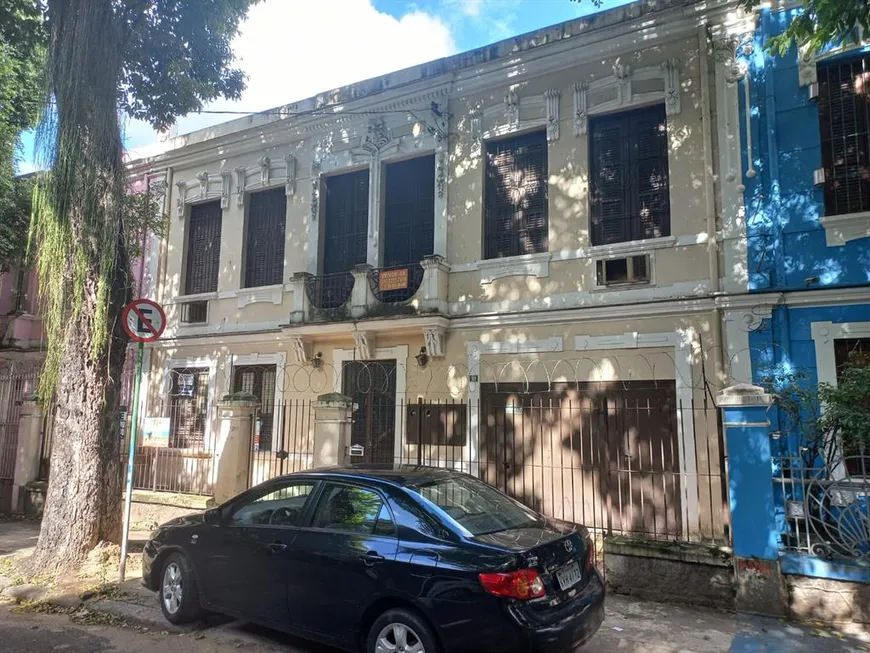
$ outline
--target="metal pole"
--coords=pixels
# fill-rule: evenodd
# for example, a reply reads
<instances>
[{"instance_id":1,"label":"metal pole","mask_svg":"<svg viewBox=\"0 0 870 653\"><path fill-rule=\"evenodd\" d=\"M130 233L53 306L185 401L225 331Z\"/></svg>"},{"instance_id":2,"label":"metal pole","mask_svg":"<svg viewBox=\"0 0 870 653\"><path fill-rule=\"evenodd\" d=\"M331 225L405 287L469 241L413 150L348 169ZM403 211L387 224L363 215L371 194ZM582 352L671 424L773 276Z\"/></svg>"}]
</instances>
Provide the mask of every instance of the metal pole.
<instances>
[{"instance_id":1,"label":"metal pole","mask_svg":"<svg viewBox=\"0 0 870 653\"><path fill-rule=\"evenodd\" d=\"M144 344L140 341L138 345L134 387L134 397L133 402L131 432L128 455L125 491L125 499L119 573L119 583L123 583L125 579L126 557L127 557L132 498L132 492L138 420L138 413Z\"/></svg>"}]
</instances>

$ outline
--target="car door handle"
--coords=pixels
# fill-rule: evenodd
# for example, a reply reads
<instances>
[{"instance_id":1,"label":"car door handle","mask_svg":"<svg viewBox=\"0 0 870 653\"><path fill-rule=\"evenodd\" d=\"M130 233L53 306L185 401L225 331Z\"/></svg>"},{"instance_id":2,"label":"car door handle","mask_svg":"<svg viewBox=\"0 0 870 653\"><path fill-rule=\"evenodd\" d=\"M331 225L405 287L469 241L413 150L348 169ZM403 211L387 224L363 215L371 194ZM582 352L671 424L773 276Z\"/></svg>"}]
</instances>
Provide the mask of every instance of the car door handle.
<instances>
[{"instance_id":1,"label":"car door handle","mask_svg":"<svg viewBox=\"0 0 870 653\"><path fill-rule=\"evenodd\" d=\"M386 559L375 551L370 551L359 557L367 566L371 566L379 562L382 562Z\"/></svg>"},{"instance_id":2,"label":"car door handle","mask_svg":"<svg viewBox=\"0 0 870 653\"><path fill-rule=\"evenodd\" d=\"M287 549L287 544L279 542L273 542L269 544L268 543L267 547L272 553L276 553L281 552Z\"/></svg>"}]
</instances>

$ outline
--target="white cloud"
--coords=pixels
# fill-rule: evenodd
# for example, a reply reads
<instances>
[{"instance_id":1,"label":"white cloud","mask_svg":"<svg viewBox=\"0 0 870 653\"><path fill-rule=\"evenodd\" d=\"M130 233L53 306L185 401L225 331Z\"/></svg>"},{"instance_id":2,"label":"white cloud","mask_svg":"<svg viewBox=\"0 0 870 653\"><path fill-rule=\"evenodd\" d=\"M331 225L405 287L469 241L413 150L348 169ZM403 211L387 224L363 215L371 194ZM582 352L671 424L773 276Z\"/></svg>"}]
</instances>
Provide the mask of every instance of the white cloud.
<instances>
[{"instance_id":1,"label":"white cloud","mask_svg":"<svg viewBox=\"0 0 870 653\"><path fill-rule=\"evenodd\" d=\"M215 101L206 108L214 110L260 111L299 100L333 88L455 53L456 47L449 27L438 17L419 11L408 12L399 19L376 10L370 0L317 0L303 3L284 0L268 0L252 8L239 36L233 44L238 66L248 74L248 87L238 102ZM182 134L238 117L231 115L198 114L178 119L178 132ZM156 140L156 133L143 123L131 120L126 129L128 145L133 148Z\"/></svg>"}]
</instances>

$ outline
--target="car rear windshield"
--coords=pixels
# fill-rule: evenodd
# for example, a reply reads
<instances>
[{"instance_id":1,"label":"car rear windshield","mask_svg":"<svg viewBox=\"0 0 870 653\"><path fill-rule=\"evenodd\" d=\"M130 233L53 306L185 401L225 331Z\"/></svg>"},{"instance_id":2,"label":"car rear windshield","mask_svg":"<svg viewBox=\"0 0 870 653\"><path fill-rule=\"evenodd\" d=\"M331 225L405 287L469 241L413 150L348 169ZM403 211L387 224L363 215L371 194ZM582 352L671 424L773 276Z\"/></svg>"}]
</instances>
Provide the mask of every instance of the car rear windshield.
<instances>
[{"instance_id":1,"label":"car rear windshield","mask_svg":"<svg viewBox=\"0 0 870 653\"><path fill-rule=\"evenodd\" d=\"M441 509L473 536L496 532L531 525L537 521L537 515L509 497L483 482L470 477L457 476L408 485L409 489L419 494L422 498Z\"/></svg>"}]
</instances>

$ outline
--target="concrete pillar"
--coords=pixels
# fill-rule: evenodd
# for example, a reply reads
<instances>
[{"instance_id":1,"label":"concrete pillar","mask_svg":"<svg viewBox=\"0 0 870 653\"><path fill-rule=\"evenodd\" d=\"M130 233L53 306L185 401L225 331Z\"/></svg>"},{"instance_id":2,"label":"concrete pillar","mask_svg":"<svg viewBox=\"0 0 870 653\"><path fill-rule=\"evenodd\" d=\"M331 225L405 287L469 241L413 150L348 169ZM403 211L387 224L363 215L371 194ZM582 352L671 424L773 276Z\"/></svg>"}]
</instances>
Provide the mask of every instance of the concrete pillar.
<instances>
[{"instance_id":1,"label":"concrete pillar","mask_svg":"<svg viewBox=\"0 0 870 653\"><path fill-rule=\"evenodd\" d=\"M428 313L435 312L448 314L448 283L450 271L450 266L443 257L434 255L425 257L421 262L424 272L418 295L421 299L421 310Z\"/></svg>"},{"instance_id":2,"label":"concrete pillar","mask_svg":"<svg viewBox=\"0 0 870 653\"><path fill-rule=\"evenodd\" d=\"M308 314L309 303L306 286L309 278L313 275L306 272L298 272L292 275L289 284L292 288L293 292L292 306L290 316L290 322L294 324L302 323L306 321Z\"/></svg>"},{"instance_id":3,"label":"concrete pillar","mask_svg":"<svg viewBox=\"0 0 870 653\"><path fill-rule=\"evenodd\" d=\"M773 402L773 396L766 394L762 388L747 384L739 384L723 390L716 402L723 412L728 466L729 496L733 537L735 572L737 584L736 606L738 610L776 615L785 615L785 597L778 559L779 532L775 516L772 456L767 412Z\"/></svg>"},{"instance_id":4,"label":"concrete pillar","mask_svg":"<svg viewBox=\"0 0 870 653\"><path fill-rule=\"evenodd\" d=\"M225 395L219 405L218 432L215 448L215 462L213 492L215 503L222 503L248 488L250 467L254 433L254 418L259 405L259 399L248 393L241 392Z\"/></svg>"},{"instance_id":5,"label":"concrete pillar","mask_svg":"<svg viewBox=\"0 0 870 653\"><path fill-rule=\"evenodd\" d=\"M24 500L26 493L26 486L38 478L39 472L42 437L43 414L41 405L32 396L24 399L20 408L18 425L15 467L13 476L12 499L12 512L25 512Z\"/></svg>"},{"instance_id":6,"label":"concrete pillar","mask_svg":"<svg viewBox=\"0 0 870 653\"><path fill-rule=\"evenodd\" d=\"M374 302L374 297L370 285L370 279L372 270L372 266L365 264L360 264L355 266L352 272L354 283L351 296L351 316L355 318L365 317Z\"/></svg>"},{"instance_id":7,"label":"concrete pillar","mask_svg":"<svg viewBox=\"0 0 870 653\"><path fill-rule=\"evenodd\" d=\"M354 405L351 398L337 393L331 393L320 396L314 405L315 417L313 467L317 468L344 464L349 461L349 452L353 409Z\"/></svg>"}]
</instances>

